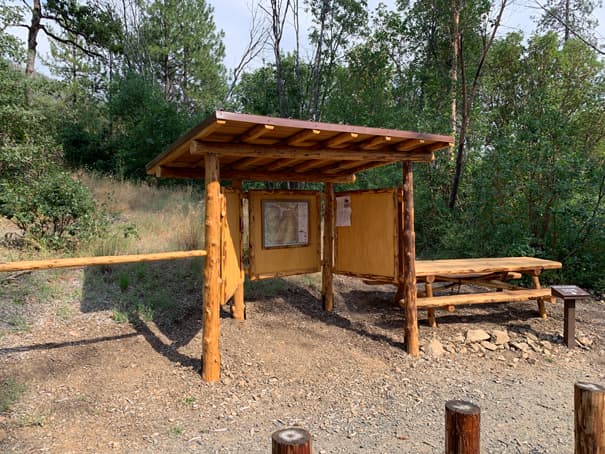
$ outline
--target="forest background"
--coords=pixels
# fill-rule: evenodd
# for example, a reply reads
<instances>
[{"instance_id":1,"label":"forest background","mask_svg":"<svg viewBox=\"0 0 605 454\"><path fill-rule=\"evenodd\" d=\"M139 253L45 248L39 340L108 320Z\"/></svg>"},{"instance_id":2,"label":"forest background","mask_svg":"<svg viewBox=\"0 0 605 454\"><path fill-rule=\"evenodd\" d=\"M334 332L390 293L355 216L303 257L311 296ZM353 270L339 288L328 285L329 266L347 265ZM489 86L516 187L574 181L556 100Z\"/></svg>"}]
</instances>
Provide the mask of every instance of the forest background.
<instances>
[{"instance_id":1,"label":"forest background","mask_svg":"<svg viewBox=\"0 0 605 454\"><path fill-rule=\"evenodd\" d=\"M200 182L159 182L145 174L143 165L213 110L222 109L249 113L455 135L455 146L438 154L435 163L415 165L417 252L421 258L528 255L563 261L565 267L554 279L601 291L605 290L605 84L603 41L596 32L595 8L601 5L595 0L536 0L536 31L528 36L502 28L502 18L512 2L479 0L398 1L395 6L369 9L365 0L261 0L251 5L249 39L237 65L225 68L224 35L214 22L213 7L205 0L94 0L0 1L0 215L12 220L24 234L15 245L71 254L90 239L107 234L110 219L81 180L83 172L166 185L189 184L201 190ZM335 189L387 187L400 185L400 166L394 165L362 173L354 185L340 185ZM51 52L44 62L37 47L42 35L49 39ZM27 31L25 43L10 32L16 27ZM296 44L290 51L282 44L286 36ZM50 74L39 74L41 63Z\"/></svg>"}]
</instances>

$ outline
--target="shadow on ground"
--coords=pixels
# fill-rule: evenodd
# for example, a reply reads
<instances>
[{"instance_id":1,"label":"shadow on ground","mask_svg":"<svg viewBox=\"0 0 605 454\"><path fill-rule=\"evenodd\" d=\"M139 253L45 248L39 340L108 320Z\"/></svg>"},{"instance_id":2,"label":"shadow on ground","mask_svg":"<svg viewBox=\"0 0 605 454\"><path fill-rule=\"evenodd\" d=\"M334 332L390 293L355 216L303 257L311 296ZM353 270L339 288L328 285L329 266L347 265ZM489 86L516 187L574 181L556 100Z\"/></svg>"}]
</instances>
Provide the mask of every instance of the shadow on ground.
<instances>
[{"instance_id":1,"label":"shadow on ground","mask_svg":"<svg viewBox=\"0 0 605 454\"><path fill-rule=\"evenodd\" d=\"M138 335L143 336L156 351L171 361L196 370L201 370L201 361L199 357L191 357L181 353L177 350L187 344L201 332L202 287L201 282L202 259L188 259L175 261L164 261L95 267L86 268L84 275L83 292L80 310L85 313L111 311L115 321L121 323L129 323Z\"/></svg>"}]
</instances>

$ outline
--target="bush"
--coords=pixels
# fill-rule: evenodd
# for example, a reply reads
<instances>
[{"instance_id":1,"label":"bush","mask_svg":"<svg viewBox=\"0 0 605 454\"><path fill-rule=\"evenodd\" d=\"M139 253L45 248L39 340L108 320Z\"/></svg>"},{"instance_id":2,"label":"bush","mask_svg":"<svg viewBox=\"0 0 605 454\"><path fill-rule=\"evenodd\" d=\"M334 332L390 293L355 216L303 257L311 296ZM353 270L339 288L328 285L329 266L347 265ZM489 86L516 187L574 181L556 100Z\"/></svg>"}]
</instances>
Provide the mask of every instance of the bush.
<instances>
[{"instance_id":1,"label":"bush","mask_svg":"<svg viewBox=\"0 0 605 454\"><path fill-rule=\"evenodd\" d=\"M54 170L45 175L39 180L23 184L13 185L5 183L0 198L0 213L13 221L23 230L24 234L45 246L53 249L72 248L78 244L104 232L107 224L105 217L98 208L89 191L79 182L75 180L66 172Z\"/></svg>"}]
</instances>

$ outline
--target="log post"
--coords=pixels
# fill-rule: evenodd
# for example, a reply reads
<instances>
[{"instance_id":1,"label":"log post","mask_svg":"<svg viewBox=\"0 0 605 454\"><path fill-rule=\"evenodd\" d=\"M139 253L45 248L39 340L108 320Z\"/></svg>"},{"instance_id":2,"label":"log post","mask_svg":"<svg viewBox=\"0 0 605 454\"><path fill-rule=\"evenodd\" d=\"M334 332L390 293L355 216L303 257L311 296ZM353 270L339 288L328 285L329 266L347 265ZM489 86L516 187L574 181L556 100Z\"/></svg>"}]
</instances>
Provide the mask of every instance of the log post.
<instances>
[{"instance_id":1,"label":"log post","mask_svg":"<svg viewBox=\"0 0 605 454\"><path fill-rule=\"evenodd\" d=\"M323 235L323 251L322 274L322 297L323 309L330 312L333 311L333 259L334 237L334 205L335 199L333 183L324 182L325 200L324 224Z\"/></svg>"},{"instance_id":2,"label":"log post","mask_svg":"<svg viewBox=\"0 0 605 454\"><path fill-rule=\"evenodd\" d=\"M243 244L242 246L243 238L243 226L241 200L242 181L233 179L232 182L232 188L239 191L240 215L238 230L239 234L240 249L239 254L240 278L241 280L237 287L233 296L231 311L232 317L237 320L245 320L245 311L244 288L245 274L243 266L242 252Z\"/></svg>"},{"instance_id":3,"label":"log post","mask_svg":"<svg viewBox=\"0 0 605 454\"><path fill-rule=\"evenodd\" d=\"M403 243L402 247L403 255L403 289L405 304L405 341L407 352L414 356L419 356L419 345L416 298L417 298L415 263L415 242L414 219L413 176L411 161L403 161L403 192L402 239Z\"/></svg>"},{"instance_id":4,"label":"log post","mask_svg":"<svg viewBox=\"0 0 605 454\"><path fill-rule=\"evenodd\" d=\"M596 384L577 382L574 386L575 443L575 454L605 454L605 387Z\"/></svg>"},{"instance_id":5,"label":"log post","mask_svg":"<svg viewBox=\"0 0 605 454\"><path fill-rule=\"evenodd\" d=\"M277 431L272 434L272 454L311 454L311 436L307 431L301 428L288 428Z\"/></svg>"},{"instance_id":6,"label":"log post","mask_svg":"<svg viewBox=\"0 0 605 454\"><path fill-rule=\"evenodd\" d=\"M480 407L469 402L457 400L446 401L445 410L445 454L480 454Z\"/></svg>"},{"instance_id":7,"label":"log post","mask_svg":"<svg viewBox=\"0 0 605 454\"><path fill-rule=\"evenodd\" d=\"M532 274L532 279L533 287L537 289L541 289L540 279L539 281L540 270L534 270ZM544 299L540 298L537 299L537 300L539 312L541 318L546 319L547 315L545 307Z\"/></svg>"},{"instance_id":8,"label":"log post","mask_svg":"<svg viewBox=\"0 0 605 454\"><path fill-rule=\"evenodd\" d=\"M428 325L433 328L437 327L436 316L436 312L435 308L428 308L428 313L427 317L428 321ZM433 289L432 285L435 279L435 276L427 276L425 285L426 291L426 297L433 297Z\"/></svg>"},{"instance_id":9,"label":"log post","mask_svg":"<svg viewBox=\"0 0 605 454\"><path fill-rule=\"evenodd\" d=\"M220 327L220 291L221 287L220 276L221 250L220 246L221 236L221 201L219 171L219 160L217 155L209 153L205 155L205 190L206 194L205 205L205 248L207 252L204 269L203 313L202 366L202 380L215 383L220 377L220 351L219 347Z\"/></svg>"}]
</instances>

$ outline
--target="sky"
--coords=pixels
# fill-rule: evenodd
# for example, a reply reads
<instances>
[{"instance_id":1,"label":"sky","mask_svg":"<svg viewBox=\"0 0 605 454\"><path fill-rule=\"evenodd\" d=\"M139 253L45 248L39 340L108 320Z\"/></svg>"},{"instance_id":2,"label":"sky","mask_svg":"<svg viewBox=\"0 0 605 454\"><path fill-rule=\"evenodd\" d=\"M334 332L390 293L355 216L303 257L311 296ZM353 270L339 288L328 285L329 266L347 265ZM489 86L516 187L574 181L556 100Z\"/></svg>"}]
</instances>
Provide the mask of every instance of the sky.
<instances>
[{"instance_id":1,"label":"sky","mask_svg":"<svg viewBox=\"0 0 605 454\"><path fill-rule=\"evenodd\" d=\"M206 0L214 7L214 15L217 28L222 29L225 34L224 42L226 47L226 56L225 63L228 68L233 68L239 61L248 41L248 32L250 28L251 9L250 4L252 0ZM533 16L541 16L541 11L533 0L513 0L504 12L501 28L503 34L517 30L521 30L528 36L535 28ZM605 43L605 8L601 7L595 10L595 16L599 22L598 32L601 38L601 42ZM390 9L395 9L396 0L368 0L368 11L374 11L379 3L384 3ZM295 44L293 31L283 38L284 50L292 50ZM301 19L301 31L309 28L311 23L307 20L304 24ZM265 53L265 57L270 61L271 57L269 48ZM544 4L547 0L541 0L540 3ZM305 54L304 47L300 53ZM307 47L306 52L310 52Z\"/></svg>"},{"instance_id":2,"label":"sky","mask_svg":"<svg viewBox=\"0 0 605 454\"><path fill-rule=\"evenodd\" d=\"M223 40L226 50L225 64L228 69L234 68L239 61L247 45L252 13L252 0L206 0L214 9L214 18L217 29L222 29L225 35ZM535 27L532 17L541 15L541 11L537 6L534 0L513 0L505 11L501 28L502 34L521 29L527 37ZM595 10L595 16L599 22L597 32L601 42L605 44L605 8L601 7ZM282 42L284 51L289 51L293 50L295 43L291 22L289 23ZM374 11L379 3L385 3L390 10L395 8L396 0L368 0L369 11ZM43 59L49 54L49 43L42 32L39 38L39 52ZM262 57L271 62L271 50L267 49L248 69L252 69L262 64ZM303 14L301 18L301 37L307 35L303 33L310 27L311 23ZM26 30L22 28L14 28L10 31L25 41ZM301 52L303 56L308 56L311 52L309 47L302 46ZM38 70L44 73L49 74L38 58ZM259 17L267 16L261 10ZM541 0L542 4L547 0Z\"/></svg>"}]
</instances>

